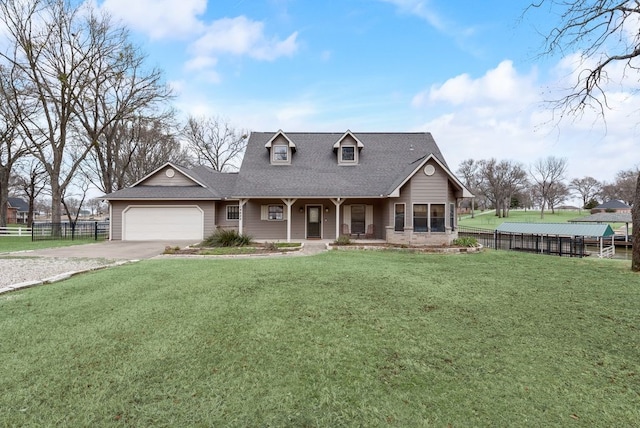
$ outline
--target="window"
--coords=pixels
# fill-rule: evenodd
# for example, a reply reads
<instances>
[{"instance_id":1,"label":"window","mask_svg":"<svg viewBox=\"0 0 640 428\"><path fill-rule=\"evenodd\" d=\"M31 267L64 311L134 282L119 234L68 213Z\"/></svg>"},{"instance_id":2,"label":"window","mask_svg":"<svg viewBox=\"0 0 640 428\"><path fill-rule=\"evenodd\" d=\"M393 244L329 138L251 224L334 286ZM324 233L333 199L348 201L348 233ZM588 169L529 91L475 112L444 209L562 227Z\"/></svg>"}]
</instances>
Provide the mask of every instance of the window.
<instances>
[{"instance_id":1,"label":"window","mask_svg":"<svg viewBox=\"0 0 640 428\"><path fill-rule=\"evenodd\" d=\"M428 212L427 208L427 204L415 204L413 207L413 226L415 232L427 232L428 230L427 226Z\"/></svg>"},{"instance_id":2,"label":"window","mask_svg":"<svg viewBox=\"0 0 640 428\"><path fill-rule=\"evenodd\" d=\"M450 204L449 208L450 212L449 214L450 226L451 230L455 230L455 204L451 203Z\"/></svg>"},{"instance_id":3,"label":"window","mask_svg":"<svg viewBox=\"0 0 640 428\"><path fill-rule=\"evenodd\" d=\"M398 232L402 232L404 231L405 223L405 204L395 204L395 225L394 230Z\"/></svg>"},{"instance_id":4,"label":"window","mask_svg":"<svg viewBox=\"0 0 640 428\"><path fill-rule=\"evenodd\" d=\"M433 232L445 232L445 204L431 204L430 214L430 230Z\"/></svg>"},{"instance_id":5,"label":"window","mask_svg":"<svg viewBox=\"0 0 640 428\"><path fill-rule=\"evenodd\" d=\"M284 212L284 206L282 205L269 205L268 208L268 220L283 220L284 218L283 214Z\"/></svg>"},{"instance_id":6,"label":"window","mask_svg":"<svg viewBox=\"0 0 640 428\"><path fill-rule=\"evenodd\" d=\"M351 205L351 234L365 234L365 205Z\"/></svg>"},{"instance_id":7,"label":"window","mask_svg":"<svg viewBox=\"0 0 640 428\"><path fill-rule=\"evenodd\" d=\"M355 161L355 147L351 146L345 146L341 148L341 160L344 162L351 162Z\"/></svg>"},{"instance_id":8,"label":"window","mask_svg":"<svg viewBox=\"0 0 640 428\"><path fill-rule=\"evenodd\" d=\"M283 145L275 145L277 146L273 146L273 160L276 161L286 162L288 159L288 147Z\"/></svg>"},{"instance_id":9,"label":"window","mask_svg":"<svg viewBox=\"0 0 640 428\"><path fill-rule=\"evenodd\" d=\"M226 214L227 220L239 220L240 218L240 213L239 206L237 205L228 205L226 208Z\"/></svg>"}]
</instances>

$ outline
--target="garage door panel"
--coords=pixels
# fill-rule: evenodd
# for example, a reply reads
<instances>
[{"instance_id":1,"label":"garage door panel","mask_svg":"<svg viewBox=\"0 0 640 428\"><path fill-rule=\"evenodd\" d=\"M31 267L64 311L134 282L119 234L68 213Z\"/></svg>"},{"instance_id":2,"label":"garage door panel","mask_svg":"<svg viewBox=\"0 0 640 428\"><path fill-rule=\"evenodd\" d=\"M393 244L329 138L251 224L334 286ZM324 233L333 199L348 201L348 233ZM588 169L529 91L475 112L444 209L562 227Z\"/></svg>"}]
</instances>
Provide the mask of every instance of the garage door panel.
<instances>
[{"instance_id":1,"label":"garage door panel","mask_svg":"<svg viewBox=\"0 0 640 428\"><path fill-rule=\"evenodd\" d=\"M195 206L167 207L146 207L129 207L123 214L123 240L149 240L186 239L203 240L203 213L201 209Z\"/></svg>"}]
</instances>

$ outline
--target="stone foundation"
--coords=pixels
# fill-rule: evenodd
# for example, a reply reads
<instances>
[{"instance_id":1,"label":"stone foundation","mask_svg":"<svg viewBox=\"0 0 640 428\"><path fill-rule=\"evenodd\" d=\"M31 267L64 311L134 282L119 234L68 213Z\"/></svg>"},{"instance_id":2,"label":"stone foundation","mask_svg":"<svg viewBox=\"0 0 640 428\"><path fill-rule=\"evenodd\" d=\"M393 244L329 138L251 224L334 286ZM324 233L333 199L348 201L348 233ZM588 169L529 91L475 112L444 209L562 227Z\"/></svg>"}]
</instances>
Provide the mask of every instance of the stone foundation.
<instances>
[{"instance_id":1,"label":"stone foundation","mask_svg":"<svg viewBox=\"0 0 640 428\"><path fill-rule=\"evenodd\" d=\"M392 244L412 246L446 246L451 245L454 240L457 239L458 235L457 231L453 231L450 229L446 229L445 232L414 232L413 229L406 228L403 232L396 232L393 227L386 227L386 239L387 243Z\"/></svg>"}]
</instances>

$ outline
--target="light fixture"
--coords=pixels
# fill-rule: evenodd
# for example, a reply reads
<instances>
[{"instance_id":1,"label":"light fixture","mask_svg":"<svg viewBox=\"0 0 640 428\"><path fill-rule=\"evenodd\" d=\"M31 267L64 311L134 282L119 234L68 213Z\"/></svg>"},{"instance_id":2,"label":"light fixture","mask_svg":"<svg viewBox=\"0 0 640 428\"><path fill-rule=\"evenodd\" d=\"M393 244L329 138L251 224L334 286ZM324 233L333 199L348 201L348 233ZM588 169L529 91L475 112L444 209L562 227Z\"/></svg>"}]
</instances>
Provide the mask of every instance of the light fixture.
<instances>
[{"instance_id":1,"label":"light fixture","mask_svg":"<svg viewBox=\"0 0 640 428\"><path fill-rule=\"evenodd\" d=\"M300 213L303 213L304 212L304 208L302 207L300 207L299 210Z\"/></svg>"},{"instance_id":2,"label":"light fixture","mask_svg":"<svg viewBox=\"0 0 640 428\"><path fill-rule=\"evenodd\" d=\"M329 207L325 208L325 212L328 213L329 212L329 208L327 208Z\"/></svg>"}]
</instances>

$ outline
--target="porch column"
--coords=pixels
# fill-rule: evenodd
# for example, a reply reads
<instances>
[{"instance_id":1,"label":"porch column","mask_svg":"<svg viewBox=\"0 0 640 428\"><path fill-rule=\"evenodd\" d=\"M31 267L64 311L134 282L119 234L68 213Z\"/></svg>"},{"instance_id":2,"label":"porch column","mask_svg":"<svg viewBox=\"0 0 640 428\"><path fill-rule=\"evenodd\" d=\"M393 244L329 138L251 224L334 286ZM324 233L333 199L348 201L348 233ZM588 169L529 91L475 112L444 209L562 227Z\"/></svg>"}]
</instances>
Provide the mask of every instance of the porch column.
<instances>
[{"instance_id":1,"label":"porch column","mask_svg":"<svg viewBox=\"0 0 640 428\"><path fill-rule=\"evenodd\" d=\"M294 198L290 198L292 199L282 199L282 200L285 204L287 207L287 243L291 242L291 212L292 212L291 208L293 204L298 200Z\"/></svg>"},{"instance_id":2,"label":"porch column","mask_svg":"<svg viewBox=\"0 0 640 428\"><path fill-rule=\"evenodd\" d=\"M249 199L239 199L239 217L238 228L238 232L241 236L243 233L243 219L244 215L243 213L244 209L244 205L248 202Z\"/></svg>"},{"instance_id":3,"label":"porch column","mask_svg":"<svg viewBox=\"0 0 640 428\"><path fill-rule=\"evenodd\" d=\"M336 210L336 221L335 219L336 234L335 238L336 240L339 238L340 234L340 215L339 208L344 201L342 198L339 197L334 199L329 199L334 203Z\"/></svg>"}]
</instances>

